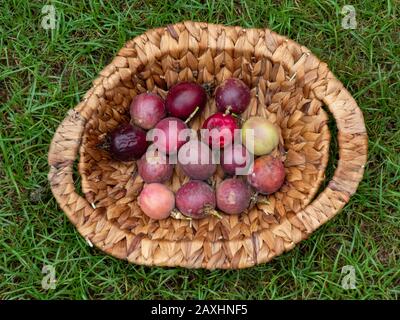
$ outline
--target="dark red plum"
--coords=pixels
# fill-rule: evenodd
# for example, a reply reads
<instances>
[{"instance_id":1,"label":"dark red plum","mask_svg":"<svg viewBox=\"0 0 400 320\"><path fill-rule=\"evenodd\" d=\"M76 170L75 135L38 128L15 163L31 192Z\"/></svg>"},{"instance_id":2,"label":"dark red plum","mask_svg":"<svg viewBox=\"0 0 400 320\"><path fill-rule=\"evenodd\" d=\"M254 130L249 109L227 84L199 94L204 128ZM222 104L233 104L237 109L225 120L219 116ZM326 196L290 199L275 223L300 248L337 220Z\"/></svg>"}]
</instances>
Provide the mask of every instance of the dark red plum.
<instances>
[{"instance_id":1,"label":"dark red plum","mask_svg":"<svg viewBox=\"0 0 400 320\"><path fill-rule=\"evenodd\" d=\"M156 94L152 93L142 93L133 98L132 102L130 106L130 113L132 121L135 125L147 130L152 128L166 115L165 104L162 98Z\"/></svg>"},{"instance_id":2,"label":"dark red plum","mask_svg":"<svg viewBox=\"0 0 400 320\"><path fill-rule=\"evenodd\" d=\"M195 111L197 107L201 110L203 109L206 103L207 99L207 95L203 87L198 84L190 82L182 82L175 85L169 89L166 99L166 108L171 116L180 118L185 120Z\"/></svg>"},{"instance_id":3,"label":"dark red plum","mask_svg":"<svg viewBox=\"0 0 400 320\"><path fill-rule=\"evenodd\" d=\"M204 142L197 140L190 140L180 148L178 155L178 162L182 169L186 175L193 179L200 180L205 180L212 176L215 172L217 167L213 157L213 154L209 147Z\"/></svg>"},{"instance_id":4,"label":"dark red plum","mask_svg":"<svg viewBox=\"0 0 400 320\"><path fill-rule=\"evenodd\" d=\"M138 159L146 152L148 144L146 140L146 135L145 131L140 128L130 124L124 124L119 126L111 132L110 137L110 152L113 158L122 161L130 161Z\"/></svg>"},{"instance_id":5,"label":"dark red plum","mask_svg":"<svg viewBox=\"0 0 400 320\"><path fill-rule=\"evenodd\" d=\"M229 108L229 111L234 113L239 114L243 113L247 108L250 102L250 90L244 82L236 78L230 78L223 81L217 88L215 92L215 100L217 108L219 112L226 112Z\"/></svg>"},{"instance_id":6,"label":"dark red plum","mask_svg":"<svg viewBox=\"0 0 400 320\"><path fill-rule=\"evenodd\" d=\"M184 215L190 217L194 219L199 219L203 218L209 214L212 214L214 211L216 203L215 194L213 190L209 185L202 181L196 180L192 180L180 187L176 193L176 205L180 212Z\"/></svg>"},{"instance_id":7,"label":"dark red plum","mask_svg":"<svg viewBox=\"0 0 400 320\"><path fill-rule=\"evenodd\" d=\"M217 186L216 191L216 199L217 207L222 211L228 214L239 214L246 210L250 204L251 196L251 189L249 185L241 179L235 178L231 178L223 181Z\"/></svg>"}]
</instances>

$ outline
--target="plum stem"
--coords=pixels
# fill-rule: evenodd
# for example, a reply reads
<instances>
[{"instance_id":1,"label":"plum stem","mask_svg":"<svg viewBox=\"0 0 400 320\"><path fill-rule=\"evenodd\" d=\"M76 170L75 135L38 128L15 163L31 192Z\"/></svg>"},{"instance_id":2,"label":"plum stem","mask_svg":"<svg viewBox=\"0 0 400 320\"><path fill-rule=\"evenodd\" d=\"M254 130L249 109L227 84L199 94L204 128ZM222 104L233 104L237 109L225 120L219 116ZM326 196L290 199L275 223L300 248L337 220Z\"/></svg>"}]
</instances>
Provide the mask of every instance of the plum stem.
<instances>
[{"instance_id":1,"label":"plum stem","mask_svg":"<svg viewBox=\"0 0 400 320\"><path fill-rule=\"evenodd\" d=\"M171 217L177 220L187 220L191 221L192 219L192 218L184 216L178 209L174 208L171 212Z\"/></svg>"},{"instance_id":2,"label":"plum stem","mask_svg":"<svg viewBox=\"0 0 400 320\"><path fill-rule=\"evenodd\" d=\"M269 200L265 198L263 198L257 197L257 203L264 204L269 204Z\"/></svg>"},{"instance_id":3,"label":"plum stem","mask_svg":"<svg viewBox=\"0 0 400 320\"><path fill-rule=\"evenodd\" d=\"M206 205L204 208L205 213L209 215L212 215L218 218L218 219L222 219L222 217L218 212L217 210L216 210L211 206Z\"/></svg>"},{"instance_id":4,"label":"plum stem","mask_svg":"<svg viewBox=\"0 0 400 320\"><path fill-rule=\"evenodd\" d=\"M241 122L244 122L245 120L245 119L238 115L239 114L231 113L232 116L236 118Z\"/></svg>"},{"instance_id":5,"label":"plum stem","mask_svg":"<svg viewBox=\"0 0 400 320\"><path fill-rule=\"evenodd\" d=\"M229 115L233 116L234 117L240 121L242 123L246 120L244 119L239 115L235 113L231 112L232 108L231 106L228 106L223 114L224 116Z\"/></svg>"},{"instance_id":6,"label":"plum stem","mask_svg":"<svg viewBox=\"0 0 400 320\"><path fill-rule=\"evenodd\" d=\"M192 120L192 119L196 114L200 108L199 107L198 105L196 108L189 116L185 121L186 124Z\"/></svg>"},{"instance_id":7,"label":"plum stem","mask_svg":"<svg viewBox=\"0 0 400 320\"><path fill-rule=\"evenodd\" d=\"M231 113L232 107L230 106L228 106L225 111L224 114L225 115L227 115Z\"/></svg>"},{"instance_id":8,"label":"plum stem","mask_svg":"<svg viewBox=\"0 0 400 320\"><path fill-rule=\"evenodd\" d=\"M258 194L259 193L255 192L251 195L250 200L249 209L253 208L256 204L257 202Z\"/></svg>"},{"instance_id":9,"label":"plum stem","mask_svg":"<svg viewBox=\"0 0 400 320\"><path fill-rule=\"evenodd\" d=\"M210 177L207 181L208 184L211 185L211 186L214 190L216 185L216 180L215 180L211 178Z\"/></svg>"},{"instance_id":10,"label":"plum stem","mask_svg":"<svg viewBox=\"0 0 400 320\"><path fill-rule=\"evenodd\" d=\"M259 193L258 192L254 192L250 199L250 203L249 208L253 208L257 203L264 204L269 204L269 200L263 197L260 197Z\"/></svg>"},{"instance_id":11,"label":"plum stem","mask_svg":"<svg viewBox=\"0 0 400 320\"><path fill-rule=\"evenodd\" d=\"M111 136L108 134L106 134L102 139L96 146L99 149L104 150L108 152L110 150L111 144Z\"/></svg>"}]
</instances>

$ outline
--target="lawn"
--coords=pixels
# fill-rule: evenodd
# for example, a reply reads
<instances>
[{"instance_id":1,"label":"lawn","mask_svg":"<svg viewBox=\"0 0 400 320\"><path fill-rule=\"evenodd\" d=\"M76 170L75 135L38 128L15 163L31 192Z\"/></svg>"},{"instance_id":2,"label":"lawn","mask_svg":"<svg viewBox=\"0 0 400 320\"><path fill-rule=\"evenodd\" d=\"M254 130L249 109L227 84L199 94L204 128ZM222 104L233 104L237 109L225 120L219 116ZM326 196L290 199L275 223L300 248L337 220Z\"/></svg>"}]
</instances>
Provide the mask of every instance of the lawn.
<instances>
[{"instance_id":1,"label":"lawn","mask_svg":"<svg viewBox=\"0 0 400 320\"><path fill-rule=\"evenodd\" d=\"M395 0L379 1L370 0L345 2L315 0L305 1L145 1L68 1L51 1L2 0L0 15L0 289L0 298L5 299L316 299L400 299L400 293L400 74L400 28L398 7ZM47 180L47 153L50 140L68 110L76 105L91 86L91 82L124 43L148 29L188 19L248 27L267 27L306 46L327 64L353 95L363 112L369 137L369 154L364 178L355 194L340 214L320 228L307 240L270 263L239 271L224 271L190 270L179 268L154 268L132 265L105 255L97 249L89 247L65 216L52 196ZM43 5L52 3L55 7L57 20L55 30L44 30L41 25ZM346 3L356 8L357 29L343 29L341 9ZM56 274L56 289L44 290L41 285L43 265L54 266ZM341 284L343 279L342 268L347 265L355 267L355 289L344 289ZM331 160L326 176L332 176L336 162ZM335 158L337 149L334 141L330 157ZM337 132L332 121L332 133Z\"/></svg>"}]
</instances>

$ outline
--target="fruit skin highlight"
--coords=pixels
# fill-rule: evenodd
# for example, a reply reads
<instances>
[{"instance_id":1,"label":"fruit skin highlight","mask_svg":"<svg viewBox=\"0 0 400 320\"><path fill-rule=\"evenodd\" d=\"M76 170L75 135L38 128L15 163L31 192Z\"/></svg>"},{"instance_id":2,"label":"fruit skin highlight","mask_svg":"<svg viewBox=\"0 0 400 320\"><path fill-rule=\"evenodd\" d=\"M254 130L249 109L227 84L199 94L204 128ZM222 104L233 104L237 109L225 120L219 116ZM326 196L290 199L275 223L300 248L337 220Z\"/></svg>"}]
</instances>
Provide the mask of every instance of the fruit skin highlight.
<instances>
[{"instance_id":1,"label":"fruit skin highlight","mask_svg":"<svg viewBox=\"0 0 400 320\"><path fill-rule=\"evenodd\" d=\"M228 214L239 214L246 210L250 204L251 196L251 189L249 185L241 179L235 178L231 178L223 181L217 186L216 191L216 199L217 207L222 211Z\"/></svg>"},{"instance_id":2,"label":"fruit skin highlight","mask_svg":"<svg viewBox=\"0 0 400 320\"><path fill-rule=\"evenodd\" d=\"M207 95L203 87L196 83L188 82L181 82L171 87L168 92L166 99L166 108L170 115L181 119L186 120L198 107L201 111L206 104L207 100Z\"/></svg>"},{"instance_id":3,"label":"fruit skin highlight","mask_svg":"<svg viewBox=\"0 0 400 320\"><path fill-rule=\"evenodd\" d=\"M202 181L196 180L191 180L179 188L176 194L176 205L180 212L184 215L190 217L194 219L200 219L205 217L209 214L214 211L216 203L215 194L213 190L209 185Z\"/></svg>"},{"instance_id":4,"label":"fruit skin highlight","mask_svg":"<svg viewBox=\"0 0 400 320\"><path fill-rule=\"evenodd\" d=\"M251 173L247 176L247 180L250 185L254 187L257 191L263 194L270 194L275 192L280 189L285 179L285 169L283 163L278 159L270 155L266 155L256 159L254 163L253 169Z\"/></svg>"},{"instance_id":5,"label":"fruit skin highlight","mask_svg":"<svg viewBox=\"0 0 400 320\"><path fill-rule=\"evenodd\" d=\"M234 117L232 115L219 112L212 115L205 120L201 128L209 131L204 131L204 136L205 140L210 146L223 148L226 145L231 144L234 138L235 130L239 128Z\"/></svg>"},{"instance_id":6,"label":"fruit skin highlight","mask_svg":"<svg viewBox=\"0 0 400 320\"><path fill-rule=\"evenodd\" d=\"M223 81L217 88L215 92L215 100L217 108L219 112L226 112L229 108L229 112L239 114L243 113L247 108L250 102L250 90L248 86L242 81L236 78L230 78Z\"/></svg>"},{"instance_id":7,"label":"fruit skin highlight","mask_svg":"<svg viewBox=\"0 0 400 320\"><path fill-rule=\"evenodd\" d=\"M175 198L173 192L164 185L159 183L151 183L144 186L138 198L138 204L143 212L149 217L153 219L158 220L164 219L168 217L175 206Z\"/></svg>"},{"instance_id":8,"label":"fruit skin highlight","mask_svg":"<svg viewBox=\"0 0 400 320\"><path fill-rule=\"evenodd\" d=\"M213 154L208 145L201 141L197 140L190 140L184 145L180 149L178 155L178 162L184 173L191 178L197 180L205 180L212 176L215 172L217 168L215 161L213 161Z\"/></svg>"},{"instance_id":9,"label":"fruit skin highlight","mask_svg":"<svg viewBox=\"0 0 400 320\"><path fill-rule=\"evenodd\" d=\"M156 135L154 138L154 143L158 148L162 152L168 154L173 154L177 153L179 149L189 138L181 135L180 134L182 130L188 129L187 124L180 119L172 117L162 119L160 122L158 122L154 129L160 130L160 135Z\"/></svg>"},{"instance_id":10,"label":"fruit skin highlight","mask_svg":"<svg viewBox=\"0 0 400 320\"><path fill-rule=\"evenodd\" d=\"M163 155L159 152L155 152L154 155L150 155L147 151L141 158L137 163L138 171L139 174L145 183L153 183L158 182L160 183L168 181L172 177L173 171L173 165L168 163L168 157Z\"/></svg>"},{"instance_id":11,"label":"fruit skin highlight","mask_svg":"<svg viewBox=\"0 0 400 320\"><path fill-rule=\"evenodd\" d=\"M131 103L130 108L130 113L132 121L135 125L147 130L153 128L161 119L165 117L166 113L164 100L156 94L152 93L143 93L134 97Z\"/></svg>"},{"instance_id":12,"label":"fruit skin highlight","mask_svg":"<svg viewBox=\"0 0 400 320\"><path fill-rule=\"evenodd\" d=\"M235 144L226 146L221 153L221 166L224 171L225 172L230 175L237 175L237 170L240 175L248 174L244 170L251 170L251 165L254 160L254 156L250 154L250 152L241 144ZM243 173L239 172L239 168L243 170Z\"/></svg>"},{"instance_id":13,"label":"fruit skin highlight","mask_svg":"<svg viewBox=\"0 0 400 320\"><path fill-rule=\"evenodd\" d=\"M140 128L130 124L124 124L119 126L110 133L110 147L109 149L111 156L117 160L124 161L130 161L138 159L146 152L148 144L146 140L146 135L145 131Z\"/></svg>"},{"instance_id":14,"label":"fruit skin highlight","mask_svg":"<svg viewBox=\"0 0 400 320\"><path fill-rule=\"evenodd\" d=\"M279 131L277 127L272 123L268 120L262 117L256 116L257 117L252 117L245 121L242 127L242 143L252 152L256 155L262 155L269 154L272 150L278 146L279 140ZM253 146L255 150L251 150Z\"/></svg>"}]
</instances>

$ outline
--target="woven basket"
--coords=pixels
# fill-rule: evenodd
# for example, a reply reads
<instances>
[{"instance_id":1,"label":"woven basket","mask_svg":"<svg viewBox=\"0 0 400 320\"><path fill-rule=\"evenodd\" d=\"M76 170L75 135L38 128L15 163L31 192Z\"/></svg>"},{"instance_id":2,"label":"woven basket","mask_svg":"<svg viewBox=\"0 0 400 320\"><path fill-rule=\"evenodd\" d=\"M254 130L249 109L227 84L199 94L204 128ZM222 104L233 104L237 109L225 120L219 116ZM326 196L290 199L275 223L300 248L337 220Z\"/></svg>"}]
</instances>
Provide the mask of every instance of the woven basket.
<instances>
[{"instance_id":1,"label":"woven basket","mask_svg":"<svg viewBox=\"0 0 400 320\"><path fill-rule=\"evenodd\" d=\"M329 70L326 63L320 61L306 48L267 29L248 29L188 21L163 28L150 30L130 41L120 50L114 60L104 69L76 108L70 111L55 133L49 152L49 179L52 191L62 209L85 239L107 253L137 264L211 269L218 268L231 269L248 267L265 262L291 248L336 214L349 200L362 178L367 154L367 136L362 114L354 99ZM205 84L211 89L230 76L240 78L251 88L252 97L250 106L243 116L262 115L280 126L282 136L281 147L274 151L284 157L287 179L280 191L259 201L253 208L239 216L222 215L222 219L210 217L192 222L170 218L160 221L151 220L141 212L135 200L143 185L141 178L137 175L135 162L124 163L112 160L106 152L96 147L102 138L120 123L129 121L128 109L132 98L140 92L154 91L164 98L169 87L177 82L187 80ZM333 178L322 192L317 193L322 182L329 155L330 134L327 125L328 117L322 106L327 107L334 116L338 130L339 158ZM190 122L190 126L197 130L205 118L216 111L214 100L210 98L205 110ZM177 167L169 185L175 192L187 179ZM83 192L77 190L74 178L74 165L79 153L78 169ZM223 178L223 171L219 168L213 178L213 183L218 184Z\"/></svg>"}]
</instances>

